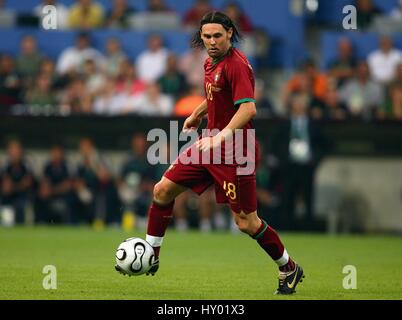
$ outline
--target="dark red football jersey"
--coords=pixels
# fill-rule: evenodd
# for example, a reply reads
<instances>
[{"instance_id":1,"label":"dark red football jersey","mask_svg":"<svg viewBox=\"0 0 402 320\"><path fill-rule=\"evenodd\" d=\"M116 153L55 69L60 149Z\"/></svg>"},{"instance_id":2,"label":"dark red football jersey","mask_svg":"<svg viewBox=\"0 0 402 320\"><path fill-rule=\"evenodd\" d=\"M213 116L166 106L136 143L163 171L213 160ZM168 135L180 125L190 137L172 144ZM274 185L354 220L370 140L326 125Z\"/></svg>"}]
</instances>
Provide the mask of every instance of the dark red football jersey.
<instances>
[{"instance_id":1,"label":"dark red football jersey","mask_svg":"<svg viewBox=\"0 0 402 320\"><path fill-rule=\"evenodd\" d=\"M213 60L211 57L207 58L204 65L205 73L204 87L205 91L208 109L208 122L207 129L224 129L231 120L237 111L240 104L246 102L255 102L254 95L254 89L255 83L253 71L251 66L244 54L236 48L231 47L226 55L217 60ZM246 138L246 129L253 129L253 125L250 120L243 128L243 146L245 151L249 142ZM222 155L225 153L223 144L222 149ZM257 148L255 140L253 145ZM243 152L244 156L247 153Z\"/></svg>"}]
</instances>

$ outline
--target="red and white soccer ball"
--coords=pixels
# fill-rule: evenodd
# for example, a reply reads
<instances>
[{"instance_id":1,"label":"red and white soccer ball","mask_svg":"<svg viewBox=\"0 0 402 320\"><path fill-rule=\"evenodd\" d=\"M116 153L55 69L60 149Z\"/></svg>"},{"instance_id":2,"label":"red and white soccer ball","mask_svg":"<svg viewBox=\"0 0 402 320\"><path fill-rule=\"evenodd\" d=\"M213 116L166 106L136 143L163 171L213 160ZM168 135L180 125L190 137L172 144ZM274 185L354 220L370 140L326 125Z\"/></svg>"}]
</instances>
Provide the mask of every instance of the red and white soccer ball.
<instances>
[{"instance_id":1,"label":"red and white soccer ball","mask_svg":"<svg viewBox=\"0 0 402 320\"><path fill-rule=\"evenodd\" d=\"M152 265L154 261L155 257L154 251L151 245L146 241L140 238L133 237L125 240L118 247L116 253L116 262L119 267L127 274L136 276L141 275L148 272Z\"/></svg>"}]
</instances>

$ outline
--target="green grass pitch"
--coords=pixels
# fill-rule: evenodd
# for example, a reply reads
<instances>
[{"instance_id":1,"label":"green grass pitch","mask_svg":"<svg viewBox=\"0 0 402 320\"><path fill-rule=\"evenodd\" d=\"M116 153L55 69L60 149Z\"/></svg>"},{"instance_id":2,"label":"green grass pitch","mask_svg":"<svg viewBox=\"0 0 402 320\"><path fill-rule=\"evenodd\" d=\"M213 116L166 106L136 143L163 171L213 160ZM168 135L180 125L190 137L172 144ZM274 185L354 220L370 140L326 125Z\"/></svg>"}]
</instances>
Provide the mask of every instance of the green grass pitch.
<instances>
[{"instance_id":1,"label":"green grass pitch","mask_svg":"<svg viewBox=\"0 0 402 320\"><path fill-rule=\"evenodd\" d=\"M114 271L114 253L119 243L126 238L133 236L144 237L144 232L127 233L116 229L97 231L88 228L48 227L20 227L11 229L0 228L0 299L144 299L148 300L169 299L250 299L254 300L267 299L402 299L402 236L331 236L315 234L280 233L289 253L305 268L306 279L297 287L297 293L291 296L274 296L273 293L277 286L277 267L253 240L246 235L225 233L201 234L197 232L179 233L169 229L161 253L161 268L156 276L124 277ZM46 275L41 272L45 265L54 265L57 269L57 290L44 290L42 283ZM345 265L354 265L357 271L357 289L345 290L342 285L345 276L342 272Z\"/></svg>"}]
</instances>

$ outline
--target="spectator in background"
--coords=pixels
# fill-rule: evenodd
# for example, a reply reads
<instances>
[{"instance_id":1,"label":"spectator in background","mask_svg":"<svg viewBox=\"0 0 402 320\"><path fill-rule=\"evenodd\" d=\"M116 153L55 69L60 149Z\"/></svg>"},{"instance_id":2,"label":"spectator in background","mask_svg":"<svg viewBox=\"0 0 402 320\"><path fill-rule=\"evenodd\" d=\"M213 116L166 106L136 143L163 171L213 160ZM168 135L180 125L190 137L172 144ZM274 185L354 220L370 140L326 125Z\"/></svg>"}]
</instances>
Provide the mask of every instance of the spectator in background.
<instances>
[{"instance_id":1,"label":"spectator in background","mask_svg":"<svg viewBox=\"0 0 402 320\"><path fill-rule=\"evenodd\" d=\"M110 11L107 13L105 22L105 26L109 28L118 28L125 29L129 27L129 19L130 17L135 11L127 2L126 0L113 0L113 5Z\"/></svg>"},{"instance_id":2,"label":"spectator in background","mask_svg":"<svg viewBox=\"0 0 402 320\"><path fill-rule=\"evenodd\" d=\"M205 96L201 94L200 90L198 86L191 86L186 94L176 102L174 109L174 115L181 117L186 117L190 116L195 109L205 100Z\"/></svg>"},{"instance_id":3,"label":"spectator in background","mask_svg":"<svg viewBox=\"0 0 402 320\"><path fill-rule=\"evenodd\" d=\"M43 59L42 59L39 70L39 75L43 75L49 77L51 80L52 84L55 84L58 80L58 79L55 72L55 64L53 60L49 58L45 58Z\"/></svg>"},{"instance_id":4,"label":"spectator in background","mask_svg":"<svg viewBox=\"0 0 402 320\"><path fill-rule=\"evenodd\" d=\"M244 11L236 1L229 1L224 7L224 13L239 27L242 32L246 34L252 32L253 30L253 26L250 19L249 18L245 13Z\"/></svg>"},{"instance_id":5,"label":"spectator in background","mask_svg":"<svg viewBox=\"0 0 402 320\"><path fill-rule=\"evenodd\" d=\"M123 105L124 107L129 96L126 92L116 92L116 85L114 79L108 78L105 84L98 94L94 98L93 112L97 114L106 115L116 115L122 112Z\"/></svg>"},{"instance_id":6,"label":"spectator in background","mask_svg":"<svg viewBox=\"0 0 402 320\"><path fill-rule=\"evenodd\" d=\"M88 113L92 112L92 105L93 101L91 95L87 93L86 88L86 84L85 80L81 77L77 77L67 86L66 90L63 90L61 97L61 103L60 108L63 112L67 114L76 113Z\"/></svg>"},{"instance_id":7,"label":"spectator in background","mask_svg":"<svg viewBox=\"0 0 402 320\"><path fill-rule=\"evenodd\" d=\"M69 27L74 29L87 30L101 27L103 25L104 15L103 8L100 4L95 1L89 0L77 0L75 4L71 7L69 11L68 22Z\"/></svg>"},{"instance_id":8,"label":"spectator in background","mask_svg":"<svg viewBox=\"0 0 402 320\"><path fill-rule=\"evenodd\" d=\"M99 68L103 69L105 63L105 59L103 55L97 50L91 46L91 40L89 34L83 32L77 35L75 42L75 46L68 47L62 51L58 59L56 69L59 74L64 74L72 72L75 73L79 73L82 69L85 61L89 59L94 60Z\"/></svg>"},{"instance_id":9,"label":"spectator in background","mask_svg":"<svg viewBox=\"0 0 402 320\"><path fill-rule=\"evenodd\" d=\"M172 114L173 110L173 101L171 97L167 95L161 93L159 85L156 83L148 83L144 92L127 100L126 104L122 111L124 113L133 113L145 116L167 116Z\"/></svg>"},{"instance_id":10,"label":"spectator in background","mask_svg":"<svg viewBox=\"0 0 402 320\"><path fill-rule=\"evenodd\" d=\"M39 71L41 62L43 58L41 54L38 51L36 39L31 35L27 35L22 38L20 45L20 53L16 59L16 67L19 74L23 79L23 84L26 88L30 86L33 82Z\"/></svg>"},{"instance_id":11,"label":"spectator in background","mask_svg":"<svg viewBox=\"0 0 402 320\"><path fill-rule=\"evenodd\" d=\"M383 13L380 9L379 9L373 4L372 0L356 0L357 14L357 24L358 30L364 31L370 27L375 17Z\"/></svg>"},{"instance_id":12,"label":"spectator in background","mask_svg":"<svg viewBox=\"0 0 402 320\"><path fill-rule=\"evenodd\" d=\"M375 50L368 55L367 59L371 74L374 80L384 85L387 85L393 79L397 65L402 61L402 52L398 49L394 48L392 39L387 36L382 36L379 41L379 49Z\"/></svg>"},{"instance_id":13,"label":"spectator in background","mask_svg":"<svg viewBox=\"0 0 402 320\"><path fill-rule=\"evenodd\" d=\"M284 189L282 197L282 212L281 216L283 227L293 227L297 225L304 229L309 229L314 227L314 185L315 173L322 159L328 152L331 145L329 141L323 133L318 125L309 118L306 101L303 96L295 94L290 97L290 115L289 120L282 124L273 135L272 140L272 155L279 164L283 181ZM295 224L297 211L300 214L302 221Z\"/></svg>"},{"instance_id":14,"label":"spectator in background","mask_svg":"<svg viewBox=\"0 0 402 320\"><path fill-rule=\"evenodd\" d=\"M48 111L57 110L58 106L58 97L52 89L52 79L48 76L44 74L40 74L42 75L37 76L36 80L34 84L31 88L27 90L24 101L26 105L39 107L44 108L48 108Z\"/></svg>"},{"instance_id":15,"label":"spectator in background","mask_svg":"<svg viewBox=\"0 0 402 320\"><path fill-rule=\"evenodd\" d=\"M112 176L107 163L97 150L93 142L90 138L86 137L80 140L79 146L79 150L81 158L81 162L78 167L75 182L75 190L78 197L81 208L82 217L84 217L87 222L92 223L94 228L102 228L106 222L116 222L120 220L117 193Z\"/></svg>"},{"instance_id":16,"label":"spectator in background","mask_svg":"<svg viewBox=\"0 0 402 320\"><path fill-rule=\"evenodd\" d=\"M390 15L391 18L397 20L402 20L402 0L398 0L398 2L396 6L391 10Z\"/></svg>"},{"instance_id":17,"label":"spectator in background","mask_svg":"<svg viewBox=\"0 0 402 320\"><path fill-rule=\"evenodd\" d=\"M254 95L256 105L258 108L257 116L260 117L267 117L272 118L276 116L276 112L271 102L267 97L265 93L265 85L262 79L256 79L255 84L255 97Z\"/></svg>"},{"instance_id":18,"label":"spectator in background","mask_svg":"<svg viewBox=\"0 0 402 320\"><path fill-rule=\"evenodd\" d=\"M16 223L21 224L25 222L26 214L29 206L32 200L32 196L34 185L34 177L32 171L25 158L23 147L19 141L15 140L10 140L7 145L7 162L2 174L2 205L9 207L14 213Z\"/></svg>"},{"instance_id":19,"label":"spectator in background","mask_svg":"<svg viewBox=\"0 0 402 320\"><path fill-rule=\"evenodd\" d=\"M108 76L115 77L118 75L120 66L123 61L127 59L126 55L122 50L120 41L116 38L110 38L107 40L106 47L106 51L105 70Z\"/></svg>"},{"instance_id":20,"label":"spectator in background","mask_svg":"<svg viewBox=\"0 0 402 320\"><path fill-rule=\"evenodd\" d=\"M352 117L361 118L368 120L376 117L384 101L384 93L382 87L371 79L368 65L364 60L358 63L356 74L354 78L346 82L339 90L339 99L347 106L348 112Z\"/></svg>"},{"instance_id":21,"label":"spectator in background","mask_svg":"<svg viewBox=\"0 0 402 320\"><path fill-rule=\"evenodd\" d=\"M176 100L186 92L187 88L187 84L184 75L178 70L177 59L176 55L170 54L167 59L166 70L164 74L159 78L158 83L161 89L162 93L172 96L173 99Z\"/></svg>"},{"instance_id":22,"label":"spectator in background","mask_svg":"<svg viewBox=\"0 0 402 320\"><path fill-rule=\"evenodd\" d=\"M164 0L148 0L147 3L147 11L151 13L156 13L171 12L171 10L167 5Z\"/></svg>"},{"instance_id":23,"label":"spectator in background","mask_svg":"<svg viewBox=\"0 0 402 320\"><path fill-rule=\"evenodd\" d=\"M131 143L131 152L121 169L118 181L118 186L120 198L124 206L124 214L132 213L136 216L137 226L140 228L146 228L148 205L151 200L152 202L153 187L155 183L154 173L155 169L147 160L147 140L145 134L141 133L137 133L132 136Z\"/></svg>"},{"instance_id":24,"label":"spectator in background","mask_svg":"<svg viewBox=\"0 0 402 320\"><path fill-rule=\"evenodd\" d=\"M344 37L339 40L338 43L337 54L336 58L331 61L329 65L329 76L336 81L336 85L338 88L344 84L348 80L353 77L357 62L356 58L355 58L353 46L351 42L348 38Z\"/></svg>"},{"instance_id":25,"label":"spectator in background","mask_svg":"<svg viewBox=\"0 0 402 320\"><path fill-rule=\"evenodd\" d=\"M136 72L135 65L126 59L120 63L119 73L116 79L116 89L117 93L122 93L128 96L135 96L140 94L144 92L146 88L146 83L140 79L138 77Z\"/></svg>"},{"instance_id":26,"label":"spectator in background","mask_svg":"<svg viewBox=\"0 0 402 320\"><path fill-rule=\"evenodd\" d=\"M94 96L98 94L102 89L106 82L106 79L103 73L99 71L96 64L94 60L90 59L89 59L85 61L83 71L83 76L85 80L85 86L86 91L89 95Z\"/></svg>"},{"instance_id":27,"label":"spectator in background","mask_svg":"<svg viewBox=\"0 0 402 320\"><path fill-rule=\"evenodd\" d=\"M18 104L21 100L21 85L22 81L15 69L15 63L12 56L4 54L0 56L0 115L10 114L13 105Z\"/></svg>"},{"instance_id":28,"label":"spectator in background","mask_svg":"<svg viewBox=\"0 0 402 320\"><path fill-rule=\"evenodd\" d=\"M390 104L390 110L387 110L389 115L393 118L397 120L402 120L402 62L398 64L396 71L396 75L389 87L389 94L388 92L389 99L388 104Z\"/></svg>"},{"instance_id":29,"label":"spectator in background","mask_svg":"<svg viewBox=\"0 0 402 320\"><path fill-rule=\"evenodd\" d=\"M0 28L11 28L15 26L16 19L17 15L15 11L5 7L5 0L0 0Z\"/></svg>"},{"instance_id":30,"label":"spectator in background","mask_svg":"<svg viewBox=\"0 0 402 320\"><path fill-rule=\"evenodd\" d=\"M55 223L72 223L72 175L66 159L63 146L59 144L54 144L50 149L50 158L43 168L43 175L40 183L39 194L39 205L36 211L36 222Z\"/></svg>"},{"instance_id":31,"label":"spectator in background","mask_svg":"<svg viewBox=\"0 0 402 320\"><path fill-rule=\"evenodd\" d=\"M314 99L321 100L324 98L326 93L328 89L328 80L326 75L319 72L316 67L315 62L309 59L302 64L301 71L294 75L285 85L283 89L282 96L282 101L284 105L287 105L289 96L300 91L303 91L306 81L311 83L312 93Z\"/></svg>"},{"instance_id":32,"label":"spectator in background","mask_svg":"<svg viewBox=\"0 0 402 320\"><path fill-rule=\"evenodd\" d=\"M319 110L313 110L313 115L316 111L315 119L336 120L344 120L348 117L348 113L346 105L340 100L337 90L334 88L329 88L324 98L316 108ZM319 111L319 116L317 113Z\"/></svg>"},{"instance_id":33,"label":"spectator in background","mask_svg":"<svg viewBox=\"0 0 402 320\"><path fill-rule=\"evenodd\" d=\"M136 68L140 79L146 82L154 82L158 80L166 70L166 66L168 54L168 50L163 46L163 41L161 36L157 34L152 34L148 39L148 49L141 53L138 57L136 61Z\"/></svg>"},{"instance_id":34,"label":"spectator in background","mask_svg":"<svg viewBox=\"0 0 402 320\"><path fill-rule=\"evenodd\" d=\"M52 5L56 8L57 16L57 29L61 30L69 28L68 27L68 19L69 11L67 7L63 4L59 3L55 0L42 0L42 3L38 5L34 8L34 15L40 19L41 22L43 18L47 13L43 13L43 8L48 5Z\"/></svg>"},{"instance_id":35,"label":"spectator in background","mask_svg":"<svg viewBox=\"0 0 402 320\"><path fill-rule=\"evenodd\" d=\"M199 22L205 14L206 14L211 11L213 11L213 9L210 3L210 0L195 0L195 2L192 8L186 12L183 18L183 25L188 28L193 29L194 29L198 28Z\"/></svg>"},{"instance_id":36,"label":"spectator in background","mask_svg":"<svg viewBox=\"0 0 402 320\"><path fill-rule=\"evenodd\" d=\"M198 48L192 48L186 52L180 57L179 62L179 70L185 75L187 83L192 86L199 86L203 83L204 79L204 63L208 56L206 50Z\"/></svg>"},{"instance_id":37,"label":"spectator in background","mask_svg":"<svg viewBox=\"0 0 402 320\"><path fill-rule=\"evenodd\" d=\"M323 115L322 108L321 104L322 98L318 98L314 93L313 80L307 73L301 73L298 78L298 83L297 90L293 91L291 95L297 94L300 99L304 99L304 103L306 104L307 112L312 118L317 119L321 119ZM289 100L291 96L288 96L288 99L286 101L286 110L289 112L291 108L290 100ZM326 93L325 91L324 96L324 98Z\"/></svg>"}]
</instances>

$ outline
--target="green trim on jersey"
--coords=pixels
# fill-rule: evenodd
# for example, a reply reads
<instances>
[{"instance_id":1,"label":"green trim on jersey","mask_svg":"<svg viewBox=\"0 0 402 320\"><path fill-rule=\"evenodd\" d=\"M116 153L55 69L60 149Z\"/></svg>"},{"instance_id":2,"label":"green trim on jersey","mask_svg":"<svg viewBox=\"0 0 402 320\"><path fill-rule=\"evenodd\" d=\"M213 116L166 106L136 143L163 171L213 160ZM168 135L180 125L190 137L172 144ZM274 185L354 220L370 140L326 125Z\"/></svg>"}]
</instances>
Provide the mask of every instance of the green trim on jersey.
<instances>
[{"instance_id":1,"label":"green trim on jersey","mask_svg":"<svg viewBox=\"0 0 402 320\"><path fill-rule=\"evenodd\" d=\"M234 105L240 104L246 102L254 102L255 104L256 100L255 99L249 98L243 98L245 99L241 99L234 102Z\"/></svg>"}]
</instances>

